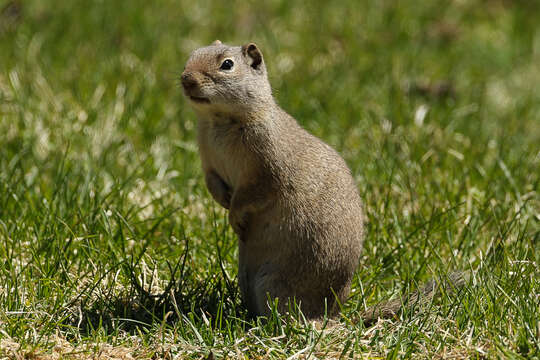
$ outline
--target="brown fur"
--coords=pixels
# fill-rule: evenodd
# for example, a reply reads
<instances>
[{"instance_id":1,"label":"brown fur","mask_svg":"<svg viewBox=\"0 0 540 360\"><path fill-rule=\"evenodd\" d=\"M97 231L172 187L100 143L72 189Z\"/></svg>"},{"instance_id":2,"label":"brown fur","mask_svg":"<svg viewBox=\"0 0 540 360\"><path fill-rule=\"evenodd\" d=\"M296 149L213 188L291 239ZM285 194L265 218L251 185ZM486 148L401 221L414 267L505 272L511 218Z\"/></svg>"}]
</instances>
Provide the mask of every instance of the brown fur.
<instances>
[{"instance_id":1,"label":"brown fur","mask_svg":"<svg viewBox=\"0 0 540 360\"><path fill-rule=\"evenodd\" d=\"M182 74L182 82L186 94L198 116L198 140L202 165L208 189L217 202L229 210L230 222L239 239L239 282L245 302L252 315L269 315L267 300L277 298L280 311L286 311L288 300L295 300L308 318L318 318L324 314L326 302L329 314L336 311L335 293L340 303L347 300L354 271L358 266L364 235L363 213L360 197L348 167L338 153L329 146L300 127L295 120L278 106L273 99L262 54L255 44L250 44L240 47L231 47L216 41L210 46L195 50L191 55ZM235 63L231 69L219 69L227 58Z\"/></svg>"}]
</instances>

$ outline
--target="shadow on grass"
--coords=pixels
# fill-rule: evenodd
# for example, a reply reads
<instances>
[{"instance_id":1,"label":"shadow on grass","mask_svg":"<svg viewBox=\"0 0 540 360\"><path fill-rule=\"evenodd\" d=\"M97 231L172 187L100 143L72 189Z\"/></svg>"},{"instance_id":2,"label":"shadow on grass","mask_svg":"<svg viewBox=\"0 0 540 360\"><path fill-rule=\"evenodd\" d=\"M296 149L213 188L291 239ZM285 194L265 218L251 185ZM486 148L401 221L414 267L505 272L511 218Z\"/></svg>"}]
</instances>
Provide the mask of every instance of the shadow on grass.
<instances>
[{"instance_id":1,"label":"shadow on grass","mask_svg":"<svg viewBox=\"0 0 540 360\"><path fill-rule=\"evenodd\" d=\"M229 279L224 267L219 246L218 252L219 272L208 272L203 279L193 270L186 267L189 251L189 245L186 238L185 250L183 255L173 267L168 263L170 278L168 284L160 294L153 294L140 283L136 270L145 250L144 248L139 256L130 263L125 262L117 264L116 269L110 269L108 273L121 268L130 280L129 289L121 292L115 291L114 287L109 289L108 293L92 294L99 283L101 279L94 283L93 288L89 288L82 292L90 295L83 298L81 294L71 309L70 324L78 328L81 333L88 334L98 329L108 334L121 330L131 332L144 331L156 326L171 325L185 318L192 322L211 321L213 328L225 323L224 319L237 318L244 320L249 320L247 312L241 301L237 281Z\"/></svg>"},{"instance_id":2,"label":"shadow on grass","mask_svg":"<svg viewBox=\"0 0 540 360\"><path fill-rule=\"evenodd\" d=\"M99 329L109 335L121 330L132 333L140 330L144 331L167 324L172 325L176 322L186 318L193 322L208 321L214 326L225 322L221 320L233 317L248 320L247 312L241 303L236 282L214 275L198 283L193 282L193 276L187 275L184 279L190 279L190 282L172 279L167 288L161 295L155 295L142 288L134 278L132 282L132 286L129 292L121 294L112 294L101 295L97 297L82 299L70 318L70 324L78 328L81 334L89 334Z\"/></svg>"}]
</instances>

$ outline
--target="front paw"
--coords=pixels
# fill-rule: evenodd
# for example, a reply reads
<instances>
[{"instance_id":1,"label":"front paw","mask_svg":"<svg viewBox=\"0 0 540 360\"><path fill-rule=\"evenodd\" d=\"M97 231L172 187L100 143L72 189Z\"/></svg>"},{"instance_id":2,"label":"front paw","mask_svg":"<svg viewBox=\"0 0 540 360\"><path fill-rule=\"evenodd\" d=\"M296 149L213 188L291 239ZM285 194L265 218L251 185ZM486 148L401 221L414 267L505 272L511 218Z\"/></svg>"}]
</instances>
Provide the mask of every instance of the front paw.
<instances>
[{"instance_id":1,"label":"front paw","mask_svg":"<svg viewBox=\"0 0 540 360\"><path fill-rule=\"evenodd\" d=\"M247 230L247 214L239 214L235 211L230 211L229 214L229 221L234 231L237 235L240 240L241 241L245 241L246 234Z\"/></svg>"}]
</instances>

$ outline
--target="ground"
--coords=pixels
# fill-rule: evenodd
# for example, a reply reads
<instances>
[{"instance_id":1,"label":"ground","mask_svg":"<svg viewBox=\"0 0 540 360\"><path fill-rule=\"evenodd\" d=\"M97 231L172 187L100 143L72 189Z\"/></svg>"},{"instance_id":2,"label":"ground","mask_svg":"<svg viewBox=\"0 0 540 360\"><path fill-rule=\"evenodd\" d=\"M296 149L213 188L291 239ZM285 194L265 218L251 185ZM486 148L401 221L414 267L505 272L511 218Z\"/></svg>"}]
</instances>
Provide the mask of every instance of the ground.
<instances>
[{"instance_id":1,"label":"ground","mask_svg":"<svg viewBox=\"0 0 540 360\"><path fill-rule=\"evenodd\" d=\"M414 1L169 1L0 1L0 357L20 359L267 358L538 358L540 350L540 24L540 3L533 1L480 0ZM196 145L196 118L183 97L178 78L190 52L217 39L233 45L254 41L263 50L276 100L307 129L336 148L352 169L367 211L368 229L362 260L356 275L350 300L343 305L340 318L321 324L307 323L297 311L251 321L241 303L236 278L237 241L227 222L226 212L213 201L204 186ZM455 269L473 271L473 277L460 292L445 292L426 308L409 308L396 317L365 327L357 318L365 307L408 294L430 278L443 278Z\"/></svg>"}]
</instances>

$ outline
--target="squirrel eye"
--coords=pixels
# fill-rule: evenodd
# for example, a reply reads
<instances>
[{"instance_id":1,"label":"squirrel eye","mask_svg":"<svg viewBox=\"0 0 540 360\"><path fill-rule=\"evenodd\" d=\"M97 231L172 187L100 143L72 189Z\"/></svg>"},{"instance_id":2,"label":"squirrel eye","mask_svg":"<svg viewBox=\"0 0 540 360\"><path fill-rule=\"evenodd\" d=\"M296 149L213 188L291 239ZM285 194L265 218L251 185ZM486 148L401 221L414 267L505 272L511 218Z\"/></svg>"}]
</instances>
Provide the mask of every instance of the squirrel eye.
<instances>
[{"instance_id":1,"label":"squirrel eye","mask_svg":"<svg viewBox=\"0 0 540 360\"><path fill-rule=\"evenodd\" d=\"M228 70L232 69L232 68L234 64L232 60L231 59L228 59L224 60L220 67L221 70Z\"/></svg>"}]
</instances>

